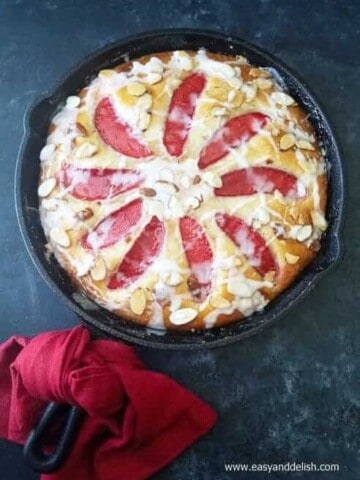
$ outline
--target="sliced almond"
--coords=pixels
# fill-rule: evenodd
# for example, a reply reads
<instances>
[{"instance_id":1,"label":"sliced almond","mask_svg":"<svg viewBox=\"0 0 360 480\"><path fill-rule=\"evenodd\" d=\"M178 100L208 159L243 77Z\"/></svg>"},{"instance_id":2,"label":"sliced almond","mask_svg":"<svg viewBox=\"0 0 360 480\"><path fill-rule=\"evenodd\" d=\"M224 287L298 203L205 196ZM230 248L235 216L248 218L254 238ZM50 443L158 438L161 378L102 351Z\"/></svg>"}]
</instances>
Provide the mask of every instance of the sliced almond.
<instances>
[{"instance_id":1,"label":"sliced almond","mask_svg":"<svg viewBox=\"0 0 360 480\"><path fill-rule=\"evenodd\" d=\"M55 151L55 144L46 144L42 149L40 153L40 159L41 161L45 161L50 160Z\"/></svg>"},{"instance_id":2,"label":"sliced almond","mask_svg":"<svg viewBox=\"0 0 360 480\"><path fill-rule=\"evenodd\" d=\"M229 83L231 87L235 88L236 89L240 89L242 87L243 83L242 79L235 76L227 80L227 83Z\"/></svg>"},{"instance_id":3,"label":"sliced almond","mask_svg":"<svg viewBox=\"0 0 360 480\"><path fill-rule=\"evenodd\" d=\"M54 189L57 183L56 178L52 177L43 181L38 188L38 195L43 198L44 198L50 195L50 194Z\"/></svg>"},{"instance_id":4,"label":"sliced almond","mask_svg":"<svg viewBox=\"0 0 360 480\"><path fill-rule=\"evenodd\" d=\"M287 94L283 92L273 92L271 95L271 97L275 103L276 103L283 106L289 106L294 104L294 100L292 97Z\"/></svg>"},{"instance_id":5,"label":"sliced almond","mask_svg":"<svg viewBox=\"0 0 360 480\"><path fill-rule=\"evenodd\" d=\"M162 79L163 78L161 74L159 73L149 73L147 77L147 82L151 85L153 85L159 83Z\"/></svg>"},{"instance_id":6,"label":"sliced almond","mask_svg":"<svg viewBox=\"0 0 360 480\"><path fill-rule=\"evenodd\" d=\"M89 207L87 207L77 212L76 211L76 215L80 220L84 221L90 219L94 214L93 210Z\"/></svg>"},{"instance_id":7,"label":"sliced almond","mask_svg":"<svg viewBox=\"0 0 360 480\"><path fill-rule=\"evenodd\" d=\"M316 227L321 231L325 231L327 227L327 222L325 218L320 212L316 211L312 211L311 213L311 217L314 225Z\"/></svg>"},{"instance_id":8,"label":"sliced almond","mask_svg":"<svg viewBox=\"0 0 360 480\"><path fill-rule=\"evenodd\" d=\"M315 150L314 146L309 142L305 140L298 140L296 143L297 147L301 149L311 150L311 151Z\"/></svg>"},{"instance_id":9,"label":"sliced almond","mask_svg":"<svg viewBox=\"0 0 360 480\"><path fill-rule=\"evenodd\" d=\"M66 107L71 108L75 108L79 106L81 101L81 99L77 96L69 96L66 101Z\"/></svg>"},{"instance_id":10,"label":"sliced almond","mask_svg":"<svg viewBox=\"0 0 360 480\"><path fill-rule=\"evenodd\" d=\"M161 181L156 181L155 184L156 191L167 193L167 194L172 195L176 193L177 191L177 187L175 184L159 180Z\"/></svg>"},{"instance_id":11,"label":"sliced almond","mask_svg":"<svg viewBox=\"0 0 360 480\"><path fill-rule=\"evenodd\" d=\"M261 78L257 78L256 83L257 87L262 90L266 90L272 88L273 84L271 80L269 79L263 78L259 77Z\"/></svg>"},{"instance_id":12,"label":"sliced almond","mask_svg":"<svg viewBox=\"0 0 360 480\"><path fill-rule=\"evenodd\" d=\"M201 204L200 200L198 197L192 196L194 197L191 197L186 200L186 205L189 207L187 208L195 209L199 208Z\"/></svg>"},{"instance_id":13,"label":"sliced almond","mask_svg":"<svg viewBox=\"0 0 360 480\"><path fill-rule=\"evenodd\" d=\"M171 212L172 216L176 217L177 218L183 216L185 212L184 211L183 207L180 202L175 196L171 196L168 207Z\"/></svg>"},{"instance_id":14,"label":"sliced almond","mask_svg":"<svg viewBox=\"0 0 360 480\"><path fill-rule=\"evenodd\" d=\"M227 111L228 110L224 107L216 107L212 109L212 114L215 116L222 116L226 115Z\"/></svg>"},{"instance_id":15,"label":"sliced almond","mask_svg":"<svg viewBox=\"0 0 360 480\"><path fill-rule=\"evenodd\" d=\"M100 71L98 75L99 75L100 78L109 78L115 75L116 75L116 71L109 69L104 69Z\"/></svg>"},{"instance_id":16,"label":"sliced almond","mask_svg":"<svg viewBox=\"0 0 360 480\"><path fill-rule=\"evenodd\" d=\"M103 259L99 257L99 258L96 259L94 267L91 269L90 274L93 280L96 281L101 281L105 279L107 271L106 268L105 263Z\"/></svg>"},{"instance_id":17,"label":"sliced almond","mask_svg":"<svg viewBox=\"0 0 360 480\"><path fill-rule=\"evenodd\" d=\"M246 281L242 281L235 277L236 278L229 278L228 284L228 288L229 292L237 296L244 297L251 297L252 293L252 292L248 285Z\"/></svg>"},{"instance_id":18,"label":"sliced almond","mask_svg":"<svg viewBox=\"0 0 360 480\"><path fill-rule=\"evenodd\" d=\"M296 141L296 139L294 135L290 133L291 134L286 134L281 137L280 142L280 149L284 151L288 150L289 149L295 145Z\"/></svg>"},{"instance_id":19,"label":"sliced almond","mask_svg":"<svg viewBox=\"0 0 360 480\"><path fill-rule=\"evenodd\" d=\"M180 284L183 280L183 278L181 274L175 271L175 272L168 273L164 278L164 283L169 286L176 286Z\"/></svg>"},{"instance_id":20,"label":"sliced almond","mask_svg":"<svg viewBox=\"0 0 360 480\"><path fill-rule=\"evenodd\" d=\"M210 304L215 308L223 309L228 308L231 306L231 302L225 298L221 296L216 296L218 297L212 297L210 300Z\"/></svg>"},{"instance_id":21,"label":"sliced almond","mask_svg":"<svg viewBox=\"0 0 360 480\"><path fill-rule=\"evenodd\" d=\"M203 179L206 183L212 187L216 188L220 188L222 185L222 181L221 177L213 172L205 172L203 175Z\"/></svg>"},{"instance_id":22,"label":"sliced almond","mask_svg":"<svg viewBox=\"0 0 360 480\"><path fill-rule=\"evenodd\" d=\"M248 62L247 58L242 55L236 55L236 59L239 64L247 64Z\"/></svg>"},{"instance_id":23,"label":"sliced almond","mask_svg":"<svg viewBox=\"0 0 360 480\"><path fill-rule=\"evenodd\" d=\"M312 229L311 225L304 225L299 228L296 235L296 239L300 242L304 241L310 238L312 234Z\"/></svg>"},{"instance_id":24,"label":"sliced almond","mask_svg":"<svg viewBox=\"0 0 360 480\"><path fill-rule=\"evenodd\" d=\"M242 104L245 98L244 92L238 91L233 101L233 105L237 108L239 108Z\"/></svg>"},{"instance_id":25,"label":"sliced almond","mask_svg":"<svg viewBox=\"0 0 360 480\"><path fill-rule=\"evenodd\" d=\"M288 264L293 265L297 263L300 257L296 255L294 255L290 253L285 253L285 259Z\"/></svg>"},{"instance_id":26,"label":"sliced almond","mask_svg":"<svg viewBox=\"0 0 360 480\"><path fill-rule=\"evenodd\" d=\"M151 120L151 114L147 112L143 112L139 117L138 125L139 129L143 131L147 130L150 124Z\"/></svg>"},{"instance_id":27,"label":"sliced almond","mask_svg":"<svg viewBox=\"0 0 360 480\"><path fill-rule=\"evenodd\" d=\"M50 232L50 238L56 243L60 246L66 248L70 247L71 241L67 231L60 228L53 228Z\"/></svg>"},{"instance_id":28,"label":"sliced almond","mask_svg":"<svg viewBox=\"0 0 360 480\"><path fill-rule=\"evenodd\" d=\"M139 189L139 192L146 197L155 197L156 195L156 190L152 189L154 188L147 187L143 187Z\"/></svg>"},{"instance_id":29,"label":"sliced almond","mask_svg":"<svg viewBox=\"0 0 360 480\"><path fill-rule=\"evenodd\" d=\"M245 102L249 103L255 99L257 94L257 89L256 85L244 85L243 89L245 94Z\"/></svg>"},{"instance_id":30,"label":"sliced almond","mask_svg":"<svg viewBox=\"0 0 360 480\"><path fill-rule=\"evenodd\" d=\"M200 183L201 181L201 179L200 174L199 176L198 174L194 176L193 180L192 184L193 182L193 185L196 185Z\"/></svg>"},{"instance_id":31,"label":"sliced almond","mask_svg":"<svg viewBox=\"0 0 360 480\"><path fill-rule=\"evenodd\" d=\"M276 276L276 272L274 271L269 271L265 274L264 279L264 281L269 282L274 282L275 276Z\"/></svg>"},{"instance_id":32,"label":"sliced almond","mask_svg":"<svg viewBox=\"0 0 360 480\"><path fill-rule=\"evenodd\" d=\"M134 83L130 83L127 87L127 90L130 95L137 96L141 96L146 93L146 88L143 83L137 82L132 82Z\"/></svg>"},{"instance_id":33,"label":"sliced almond","mask_svg":"<svg viewBox=\"0 0 360 480\"><path fill-rule=\"evenodd\" d=\"M235 90L231 90L228 95L227 100L227 101L231 103L234 99L236 95L237 92Z\"/></svg>"},{"instance_id":34,"label":"sliced almond","mask_svg":"<svg viewBox=\"0 0 360 480\"><path fill-rule=\"evenodd\" d=\"M89 158L96 154L98 150L98 148L95 144L85 141L74 150L74 153L75 157L80 159L83 158Z\"/></svg>"},{"instance_id":35,"label":"sliced almond","mask_svg":"<svg viewBox=\"0 0 360 480\"><path fill-rule=\"evenodd\" d=\"M151 109L153 100L152 97L152 95L148 93L144 93L139 99L137 103L138 106L143 109L148 111L149 110Z\"/></svg>"},{"instance_id":36,"label":"sliced almond","mask_svg":"<svg viewBox=\"0 0 360 480\"><path fill-rule=\"evenodd\" d=\"M137 315L141 315L145 310L146 306L146 295L143 289L139 288L133 292L130 298L130 307L133 313Z\"/></svg>"},{"instance_id":37,"label":"sliced almond","mask_svg":"<svg viewBox=\"0 0 360 480\"><path fill-rule=\"evenodd\" d=\"M188 323L195 319L198 313L196 309L190 308L182 308L171 313L169 318L170 322L174 324L175 325L183 325Z\"/></svg>"}]
</instances>

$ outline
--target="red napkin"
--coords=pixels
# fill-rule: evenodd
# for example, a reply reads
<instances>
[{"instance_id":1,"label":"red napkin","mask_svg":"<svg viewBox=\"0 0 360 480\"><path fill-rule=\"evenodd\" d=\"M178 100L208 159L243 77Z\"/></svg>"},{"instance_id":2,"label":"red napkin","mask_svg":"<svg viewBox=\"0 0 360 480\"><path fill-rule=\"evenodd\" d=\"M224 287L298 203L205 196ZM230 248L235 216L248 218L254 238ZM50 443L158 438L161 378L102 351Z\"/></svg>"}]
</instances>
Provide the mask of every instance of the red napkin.
<instances>
[{"instance_id":1,"label":"red napkin","mask_svg":"<svg viewBox=\"0 0 360 480\"><path fill-rule=\"evenodd\" d=\"M146 479L170 462L188 446L211 428L217 419L216 413L200 399L165 375L146 369L133 348L117 342L105 340L91 340L89 332L81 326L70 330L41 334L33 338L13 337L0 346L0 436L22 444L38 419L46 403L53 400L80 406L87 411L76 441L67 460L57 473L41 476L42 480L84 479L89 480L135 480Z\"/></svg>"}]
</instances>

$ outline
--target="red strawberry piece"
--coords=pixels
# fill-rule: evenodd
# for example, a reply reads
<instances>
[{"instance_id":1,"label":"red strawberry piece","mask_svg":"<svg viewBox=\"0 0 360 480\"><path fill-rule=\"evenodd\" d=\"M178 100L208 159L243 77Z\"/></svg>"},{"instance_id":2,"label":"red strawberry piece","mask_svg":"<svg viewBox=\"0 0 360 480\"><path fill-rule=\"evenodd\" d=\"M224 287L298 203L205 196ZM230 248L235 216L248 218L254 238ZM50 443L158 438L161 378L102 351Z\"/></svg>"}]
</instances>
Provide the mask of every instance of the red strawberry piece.
<instances>
[{"instance_id":1,"label":"red strawberry piece","mask_svg":"<svg viewBox=\"0 0 360 480\"><path fill-rule=\"evenodd\" d=\"M178 88L174 92L171 101L167 119L166 120L163 142L169 154L177 157L181 155L186 141L195 109L197 100L205 87L206 79L202 73L194 73L186 78Z\"/></svg>"},{"instance_id":2,"label":"red strawberry piece","mask_svg":"<svg viewBox=\"0 0 360 480\"><path fill-rule=\"evenodd\" d=\"M85 234L81 241L83 247L90 250L97 250L109 247L131 232L133 228L140 220L142 213L142 199L136 199L113 212L97 224L94 229Z\"/></svg>"},{"instance_id":3,"label":"red strawberry piece","mask_svg":"<svg viewBox=\"0 0 360 480\"><path fill-rule=\"evenodd\" d=\"M242 253L247 259L252 267L256 269L258 273L264 276L268 271L277 271L277 266L272 254L267 246L263 237L255 230L238 217L226 214L216 213L216 221L218 225L233 242L238 246Z\"/></svg>"},{"instance_id":4,"label":"red strawberry piece","mask_svg":"<svg viewBox=\"0 0 360 480\"><path fill-rule=\"evenodd\" d=\"M115 150L127 156L135 158L143 158L152 155L152 152L149 147L136 137L129 125L118 118L109 98L105 98L99 102L96 108L95 115L95 125L98 132L104 142Z\"/></svg>"},{"instance_id":5,"label":"red strawberry piece","mask_svg":"<svg viewBox=\"0 0 360 480\"><path fill-rule=\"evenodd\" d=\"M253 136L257 134L267 121L269 117L259 112L254 112L235 117L231 119L222 127L217 131L201 151L199 162L199 168L203 169L221 159L233 148L239 147L243 143L249 141Z\"/></svg>"},{"instance_id":6,"label":"red strawberry piece","mask_svg":"<svg viewBox=\"0 0 360 480\"><path fill-rule=\"evenodd\" d=\"M165 234L165 228L163 223L154 216L144 228L122 261L117 270L110 279L108 285L108 289L117 289L122 287L126 287L139 278L149 267L155 260L160 253L163 246Z\"/></svg>"},{"instance_id":7,"label":"red strawberry piece","mask_svg":"<svg viewBox=\"0 0 360 480\"><path fill-rule=\"evenodd\" d=\"M61 170L60 176L60 180L63 185L68 188L71 195L81 200L99 200L113 197L136 187L141 183L140 173L136 170L122 169L98 169L96 168L84 169L72 167L66 167Z\"/></svg>"},{"instance_id":8,"label":"red strawberry piece","mask_svg":"<svg viewBox=\"0 0 360 480\"><path fill-rule=\"evenodd\" d=\"M205 300L209 293L211 286L212 267L213 255L208 239L201 225L194 219L190 217L184 217L180 219L180 232L187 260L192 273L189 280L188 285L194 297L201 301Z\"/></svg>"},{"instance_id":9,"label":"red strawberry piece","mask_svg":"<svg viewBox=\"0 0 360 480\"><path fill-rule=\"evenodd\" d=\"M222 176L222 187L215 189L215 195L221 196L251 195L260 192L271 194L277 189L282 195L290 197L299 197L297 189L297 179L295 176L283 171L274 168L262 167L251 167L246 169L236 170L228 173Z\"/></svg>"}]
</instances>

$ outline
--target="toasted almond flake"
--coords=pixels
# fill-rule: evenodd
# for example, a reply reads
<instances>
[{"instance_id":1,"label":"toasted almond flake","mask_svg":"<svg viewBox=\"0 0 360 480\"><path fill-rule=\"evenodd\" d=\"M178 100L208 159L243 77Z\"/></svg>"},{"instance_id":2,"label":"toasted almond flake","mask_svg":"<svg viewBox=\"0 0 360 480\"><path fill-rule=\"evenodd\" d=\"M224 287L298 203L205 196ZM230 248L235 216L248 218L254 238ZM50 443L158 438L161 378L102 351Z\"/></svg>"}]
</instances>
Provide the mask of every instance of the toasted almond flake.
<instances>
[{"instance_id":1,"label":"toasted almond flake","mask_svg":"<svg viewBox=\"0 0 360 480\"><path fill-rule=\"evenodd\" d=\"M146 306L146 295L143 289L139 288L133 292L130 298L130 307L132 312L137 315L141 315L145 310Z\"/></svg>"},{"instance_id":2,"label":"toasted almond flake","mask_svg":"<svg viewBox=\"0 0 360 480\"><path fill-rule=\"evenodd\" d=\"M213 297L210 299L210 303L212 307L222 309L228 308L231 306L231 302L225 298L221 296L216 296L218 297Z\"/></svg>"},{"instance_id":3,"label":"toasted almond flake","mask_svg":"<svg viewBox=\"0 0 360 480\"><path fill-rule=\"evenodd\" d=\"M173 286L174 287L180 284L183 280L183 278L181 274L177 272L173 272L166 274L164 278L164 283L169 286Z\"/></svg>"},{"instance_id":4,"label":"toasted almond flake","mask_svg":"<svg viewBox=\"0 0 360 480\"><path fill-rule=\"evenodd\" d=\"M224 107L216 107L212 109L212 114L215 116L222 116L226 115L227 111L228 110Z\"/></svg>"},{"instance_id":5,"label":"toasted almond flake","mask_svg":"<svg viewBox=\"0 0 360 480\"><path fill-rule=\"evenodd\" d=\"M181 60L180 65L181 63L181 69L188 71L192 70L193 66L192 58L185 52L180 52Z\"/></svg>"},{"instance_id":6,"label":"toasted almond flake","mask_svg":"<svg viewBox=\"0 0 360 480\"><path fill-rule=\"evenodd\" d=\"M183 325L188 323L195 319L198 313L196 309L190 308L182 308L171 313L169 318L170 322L174 324L175 325Z\"/></svg>"},{"instance_id":7,"label":"toasted almond flake","mask_svg":"<svg viewBox=\"0 0 360 480\"><path fill-rule=\"evenodd\" d=\"M312 229L311 225L304 225L299 228L296 235L296 239L300 242L304 241L308 239L309 239L312 234Z\"/></svg>"},{"instance_id":8,"label":"toasted almond flake","mask_svg":"<svg viewBox=\"0 0 360 480\"><path fill-rule=\"evenodd\" d=\"M66 107L71 108L75 108L79 106L81 101L81 99L77 96L69 96L66 101Z\"/></svg>"},{"instance_id":9,"label":"toasted almond flake","mask_svg":"<svg viewBox=\"0 0 360 480\"><path fill-rule=\"evenodd\" d=\"M151 118L151 114L147 112L143 112L139 117L138 125L139 129L143 131L147 130L150 124Z\"/></svg>"},{"instance_id":10,"label":"toasted almond flake","mask_svg":"<svg viewBox=\"0 0 360 480\"><path fill-rule=\"evenodd\" d=\"M170 195L172 195L176 193L177 191L177 186L174 184L166 181L159 180L155 182L155 185L154 185L157 192L166 193Z\"/></svg>"},{"instance_id":11,"label":"toasted almond flake","mask_svg":"<svg viewBox=\"0 0 360 480\"><path fill-rule=\"evenodd\" d=\"M255 67L251 67L249 70L249 74L254 77L259 77L261 73L261 70L260 69Z\"/></svg>"},{"instance_id":12,"label":"toasted almond flake","mask_svg":"<svg viewBox=\"0 0 360 480\"><path fill-rule=\"evenodd\" d=\"M91 157L97 153L98 149L99 148L95 144L85 141L75 148L74 153L75 157L80 159L83 158L87 158Z\"/></svg>"},{"instance_id":13,"label":"toasted almond flake","mask_svg":"<svg viewBox=\"0 0 360 480\"><path fill-rule=\"evenodd\" d=\"M156 190L152 189L154 188L146 187L141 187L139 190L140 193L146 197L155 197L156 195Z\"/></svg>"},{"instance_id":14,"label":"toasted almond flake","mask_svg":"<svg viewBox=\"0 0 360 480\"><path fill-rule=\"evenodd\" d=\"M147 77L147 82L151 85L153 85L159 83L162 79L163 78L161 74L159 73L149 73Z\"/></svg>"},{"instance_id":15,"label":"toasted almond flake","mask_svg":"<svg viewBox=\"0 0 360 480\"><path fill-rule=\"evenodd\" d=\"M203 175L203 179L206 183L212 187L216 188L220 188L222 185L222 181L221 177L213 172L205 172Z\"/></svg>"},{"instance_id":16,"label":"toasted almond flake","mask_svg":"<svg viewBox=\"0 0 360 480\"><path fill-rule=\"evenodd\" d=\"M286 254L285 252L285 259L288 264L293 265L297 263L300 257L287 252Z\"/></svg>"},{"instance_id":17,"label":"toasted almond flake","mask_svg":"<svg viewBox=\"0 0 360 480\"><path fill-rule=\"evenodd\" d=\"M132 82L134 83L130 83L127 87L127 90L130 95L137 96L141 96L146 93L146 88L143 83L137 82Z\"/></svg>"},{"instance_id":18,"label":"toasted almond flake","mask_svg":"<svg viewBox=\"0 0 360 480\"><path fill-rule=\"evenodd\" d=\"M109 78L115 75L116 75L116 71L109 69L104 69L100 71L99 72L99 77L102 78Z\"/></svg>"},{"instance_id":19,"label":"toasted almond flake","mask_svg":"<svg viewBox=\"0 0 360 480\"><path fill-rule=\"evenodd\" d=\"M164 66L162 62L159 58L155 57L152 57L150 65L151 71L151 72L158 73L162 73L164 70ZM149 65L149 64L150 63L146 64Z\"/></svg>"},{"instance_id":20,"label":"toasted almond flake","mask_svg":"<svg viewBox=\"0 0 360 480\"><path fill-rule=\"evenodd\" d=\"M289 106L294 104L294 100L292 97L287 94L283 92L273 92L271 95L272 100L276 103L283 106Z\"/></svg>"},{"instance_id":21,"label":"toasted almond flake","mask_svg":"<svg viewBox=\"0 0 360 480\"><path fill-rule=\"evenodd\" d=\"M311 150L311 151L315 150L314 146L309 142L305 140L298 140L296 143L297 147L301 149Z\"/></svg>"},{"instance_id":22,"label":"toasted almond flake","mask_svg":"<svg viewBox=\"0 0 360 480\"><path fill-rule=\"evenodd\" d=\"M42 149L40 153L40 159L41 161L45 161L50 160L55 151L55 144L46 144Z\"/></svg>"},{"instance_id":23,"label":"toasted almond flake","mask_svg":"<svg viewBox=\"0 0 360 480\"><path fill-rule=\"evenodd\" d=\"M242 55L236 55L236 59L238 63L243 64L247 64L248 62L247 58Z\"/></svg>"},{"instance_id":24,"label":"toasted almond flake","mask_svg":"<svg viewBox=\"0 0 360 480\"><path fill-rule=\"evenodd\" d=\"M44 200L43 198L42 204L41 204L44 209L49 211L53 211L57 209L58 207L58 200L54 198L45 198Z\"/></svg>"},{"instance_id":25,"label":"toasted almond flake","mask_svg":"<svg viewBox=\"0 0 360 480\"><path fill-rule=\"evenodd\" d=\"M83 209L76 212L76 216L81 220L84 221L90 219L94 214L93 210L89 207L87 207Z\"/></svg>"},{"instance_id":26,"label":"toasted almond flake","mask_svg":"<svg viewBox=\"0 0 360 480\"><path fill-rule=\"evenodd\" d=\"M237 266L241 266L243 263L242 259L239 257L235 257L234 261L234 265Z\"/></svg>"},{"instance_id":27,"label":"toasted almond flake","mask_svg":"<svg viewBox=\"0 0 360 480\"><path fill-rule=\"evenodd\" d=\"M286 134L282 136L280 140L280 149L284 151L288 150L289 149L295 145L296 140L294 135L292 134Z\"/></svg>"},{"instance_id":28,"label":"toasted almond flake","mask_svg":"<svg viewBox=\"0 0 360 480\"><path fill-rule=\"evenodd\" d=\"M245 98L245 102L248 103L254 100L257 94L257 89L256 85L244 85L243 90L244 90Z\"/></svg>"},{"instance_id":29,"label":"toasted almond flake","mask_svg":"<svg viewBox=\"0 0 360 480\"><path fill-rule=\"evenodd\" d=\"M96 281L101 281L105 279L107 271L106 268L104 260L100 257L99 257L95 260L95 264L93 268L91 269L90 274L93 280Z\"/></svg>"},{"instance_id":30,"label":"toasted almond flake","mask_svg":"<svg viewBox=\"0 0 360 480\"><path fill-rule=\"evenodd\" d=\"M318 228L321 231L325 231L327 227L327 222L325 218L320 212L316 211L312 211L311 214L312 221L314 226Z\"/></svg>"},{"instance_id":31,"label":"toasted almond flake","mask_svg":"<svg viewBox=\"0 0 360 480\"><path fill-rule=\"evenodd\" d=\"M43 181L38 188L38 195L43 198L44 198L50 195L50 194L54 189L57 183L56 178L52 177Z\"/></svg>"},{"instance_id":32,"label":"toasted almond flake","mask_svg":"<svg viewBox=\"0 0 360 480\"><path fill-rule=\"evenodd\" d=\"M50 232L50 236L51 240L52 240L60 246L66 248L70 247L71 241L67 231L60 228L53 228Z\"/></svg>"},{"instance_id":33,"label":"toasted almond flake","mask_svg":"<svg viewBox=\"0 0 360 480\"><path fill-rule=\"evenodd\" d=\"M274 271L269 271L265 274L264 279L264 281L269 282L274 282L275 276L276 276L276 272Z\"/></svg>"},{"instance_id":34,"label":"toasted almond flake","mask_svg":"<svg viewBox=\"0 0 360 480\"><path fill-rule=\"evenodd\" d=\"M192 209L196 209L200 207L201 203L199 198L194 196L187 199L186 200L185 204L186 204L188 208Z\"/></svg>"},{"instance_id":35,"label":"toasted almond flake","mask_svg":"<svg viewBox=\"0 0 360 480\"><path fill-rule=\"evenodd\" d=\"M260 78L262 77L258 78L257 77L256 83L259 89L264 90L266 90L272 88L273 84L271 80L264 78Z\"/></svg>"},{"instance_id":36,"label":"toasted almond flake","mask_svg":"<svg viewBox=\"0 0 360 480\"><path fill-rule=\"evenodd\" d=\"M150 110L152 106L153 98L152 100L152 95L148 93L144 93L139 99L137 103L137 105L141 108L145 110Z\"/></svg>"},{"instance_id":37,"label":"toasted almond flake","mask_svg":"<svg viewBox=\"0 0 360 480\"><path fill-rule=\"evenodd\" d=\"M238 90L242 87L243 83L242 79L235 76L234 77L227 80L227 83L232 87Z\"/></svg>"}]
</instances>

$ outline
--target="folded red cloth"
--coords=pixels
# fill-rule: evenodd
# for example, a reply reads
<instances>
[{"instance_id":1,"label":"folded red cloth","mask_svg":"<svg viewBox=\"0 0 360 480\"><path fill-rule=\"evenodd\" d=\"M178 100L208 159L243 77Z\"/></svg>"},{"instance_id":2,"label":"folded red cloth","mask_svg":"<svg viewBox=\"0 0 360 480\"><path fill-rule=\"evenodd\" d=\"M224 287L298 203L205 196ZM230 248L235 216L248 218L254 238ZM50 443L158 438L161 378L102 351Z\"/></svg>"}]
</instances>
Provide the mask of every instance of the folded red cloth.
<instances>
[{"instance_id":1,"label":"folded red cloth","mask_svg":"<svg viewBox=\"0 0 360 480\"><path fill-rule=\"evenodd\" d=\"M0 346L0 436L22 444L39 418L46 403L50 401L65 402L82 407L87 412L76 441L66 462L57 473L41 476L42 480L66 480L70 478L92 480L135 480L146 479L171 461L193 442L209 430L216 421L216 413L200 399L165 375L146 369L133 348L117 342L105 340L92 340L88 331L81 326L70 330L41 334L33 338L13 337Z\"/></svg>"}]
</instances>

